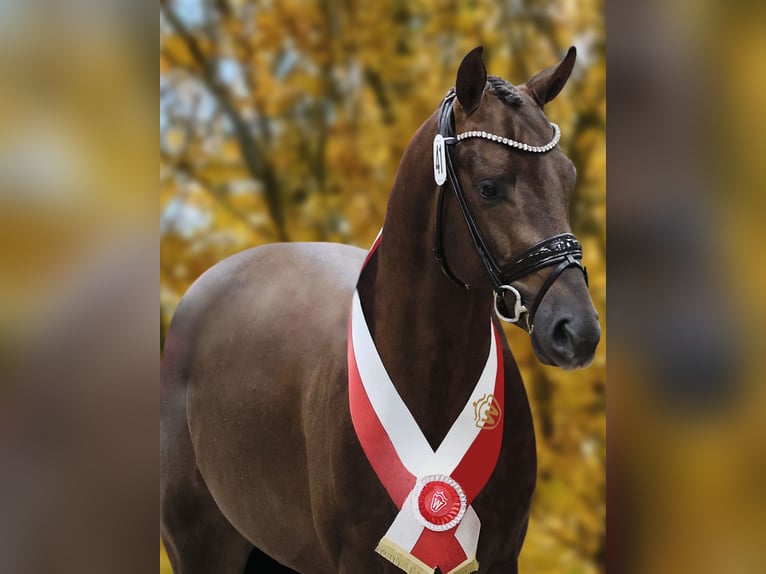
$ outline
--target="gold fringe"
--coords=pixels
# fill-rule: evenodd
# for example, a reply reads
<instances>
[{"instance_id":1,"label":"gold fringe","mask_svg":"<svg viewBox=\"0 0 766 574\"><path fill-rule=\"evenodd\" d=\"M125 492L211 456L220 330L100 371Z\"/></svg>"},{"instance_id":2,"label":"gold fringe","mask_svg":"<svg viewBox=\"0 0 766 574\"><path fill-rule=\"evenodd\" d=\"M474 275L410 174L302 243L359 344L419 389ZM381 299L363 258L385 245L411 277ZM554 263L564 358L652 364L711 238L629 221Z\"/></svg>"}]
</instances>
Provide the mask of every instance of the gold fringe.
<instances>
[{"instance_id":1,"label":"gold fringe","mask_svg":"<svg viewBox=\"0 0 766 574\"><path fill-rule=\"evenodd\" d=\"M397 567L403 570L408 574L433 574L435 569L429 566L415 557L411 554L386 538L382 538L378 544L375 551ZM471 557L447 574L471 574L479 570L479 564L475 557Z\"/></svg>"},{"instance_id":2,"label":"gold fringe","mask_svg":"<svg viewBox=\"0 0 766 574\"><path fill-rule=\"evenodd\" d=\"M469 558L463 563L448 573L446 574L470 574L479 570L479 564L475 557Z\"/></svg>"},{"instance_id":3,"label":"gold fringe","mask_svg":"<svg viewBox=\"0 0 766 574\"><path fill-rule=\"evenodd\" d=\"M408 574L433 574L435 569L430 567L415 557L405 550L386 538L382 538L375 549L376 552L399 568L403 570Z\"/></svg>"}]
</instances>

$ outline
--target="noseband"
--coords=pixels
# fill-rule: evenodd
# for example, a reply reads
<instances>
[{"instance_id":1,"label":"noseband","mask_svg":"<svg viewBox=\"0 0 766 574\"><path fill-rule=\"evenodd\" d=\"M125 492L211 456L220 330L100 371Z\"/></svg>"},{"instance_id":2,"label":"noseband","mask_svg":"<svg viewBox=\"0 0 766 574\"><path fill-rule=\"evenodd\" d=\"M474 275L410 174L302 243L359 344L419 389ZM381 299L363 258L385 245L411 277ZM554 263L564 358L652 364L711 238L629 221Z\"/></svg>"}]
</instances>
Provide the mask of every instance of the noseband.
<instances>
[{"instance_id":1,"label":"noseband","mask_svg":"<svg viewBox=\"0 0 766 574\"><path fill-rule=\"evenodd\" d=\"M452 87L440 105L438 122L439 132L434 141L434 165L436 180L439 187L435 228L435 246L433 251L445 275L461 287L468 289L469 285L459 280L449 266L443 248L443 223L444 185L447 181L452 188L476 249L493 285L495 311L499 318L507 322L516 323L526 313L528 331L532 333L534 316L544 296L559 276L569 267L577 267L583 271L587 285L588 273L582 263L582 247L573 234L565 233L555 235L533 245L515 257L506 266L501 266L493 256L469 206L456 174L453 163L454 146L459 142L471 138L481 138L506 145L530 153L546 153L557 146L560 135L559 127L553 124L554 138L545 146L533 146L482 131L474 131L455 134L453 109L456 93ZM524 305L522 295L511 283L539 270L556 265L547 278L529 307ZM515 299L511 312L506 304L505 295L511 293Z\"/></svg>"}]
</instances>

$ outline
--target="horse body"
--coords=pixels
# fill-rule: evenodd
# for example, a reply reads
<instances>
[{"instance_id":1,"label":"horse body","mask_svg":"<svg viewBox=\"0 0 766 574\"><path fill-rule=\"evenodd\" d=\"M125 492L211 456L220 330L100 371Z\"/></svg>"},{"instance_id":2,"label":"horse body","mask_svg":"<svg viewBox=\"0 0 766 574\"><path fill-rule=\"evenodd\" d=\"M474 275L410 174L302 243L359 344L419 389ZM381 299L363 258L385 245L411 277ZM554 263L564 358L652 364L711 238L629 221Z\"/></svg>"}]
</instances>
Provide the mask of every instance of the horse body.
<instances>
[{"instance_id":1,"label":"horse body","mask_svg":"<svg viewBox=\"0 0 766 574\"><path fill-rule=\"evenodd\" d=\"M432 254L437 198L431 165L431 143L437 131L436 114L424 123L406 150L391 193L382 240L374 258L363 270L364 250L333 244L281 244L256 248L230 258L213 267L192 286L177 309L165 342L161 382L161 531L176 574L241 573L254 547L301 574L401 572L373 551L398 511L364 455L352 425L348 404L347 333L352 294L357 287L373 340L395 386L432 447L438 446L467 401L489 351L489 321L492 316L491 285L482 282L482 268L454 200L444 204L445 247L455 272L476 286L466 291L445 276ZM477 553L481 573L515 574L518 554L525 535L536 473L534 431L527 396L512 355L503 336L505 395L502 450L493 474L472 505L483 523ZM482 97L487 76L479 53L463 76L458 75L459 120L494 125L508 114L500 101L489 97L473 116L464 102L467 82L480 87L471 97ZM568 270L546 296L549 308L560 311L566 298L589 298L582 277ZM580 364L584 358L567 347L578 324L576 314L557 324L559 338L544 348L546 360L558 353L571 365ZM512 240L524 245L561 231L560 216L535 229L519 215L519 231ZM538 271L518 285L527 298L546 278ZM550 172L534 167L532 177L566 180L566 165ZM539 130L544 119L541 113L516 127L519 132ZM537 334L551 331L546 326L552 310L543 308ZM548 211L558 217L557 203ZM476 161L465 155L465 165Z\"/></svg>"},{"instance_id":2,"label":"horse body","mask_svg":"<svg viewBox=\"0 0 766 574\"><path fill-rule=\"evenodd\" d=\"M179 427L175 433L165 429L163 455L172 459L180 436L189 432L194 455L180 463L169 460L164 464L169 490L184 490L182 499L211 498L216 507L244 539L282 563L304 574L344 572L394 572L399 571L372 551L397 511L365 458L352 427L348 407L346 335L351 298L365 254L362 250L333 244L280 244L246 251L215 266L190 289L174 318L163 357L163 420L166 427ZM535 475L534 440L528 402L509 348L504 346L507 392L504 449L494 475L474 505L483 521L481 544L508 561L514 561L523 537ZM243 542L234 553L241 565L216 571L242 572L250 548ZM186 416L172 417L171 410L179 403L186 407ZM197 469L204 483L191 489ZM173 492L166 502L178 505ZM222 536L239 537L227 529ZM509 507L501 517L496 510Z\"/></svg>"}]
</instances>

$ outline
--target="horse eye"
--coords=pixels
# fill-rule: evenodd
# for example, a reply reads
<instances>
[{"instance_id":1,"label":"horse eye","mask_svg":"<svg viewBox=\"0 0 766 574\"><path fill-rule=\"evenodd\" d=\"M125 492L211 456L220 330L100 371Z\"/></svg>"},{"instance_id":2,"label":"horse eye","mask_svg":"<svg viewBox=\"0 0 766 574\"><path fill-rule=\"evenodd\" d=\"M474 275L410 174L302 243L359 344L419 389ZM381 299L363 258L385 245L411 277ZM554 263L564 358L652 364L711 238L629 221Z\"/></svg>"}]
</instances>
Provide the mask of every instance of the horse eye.
<instances>
[{"instance_id":1,"label":"horse eye","mask_svg":"<svg viewBox=\"0 0 766 574\"><path fill-rule=\"evenodd\" d=\"M497 198L498 192L493 182L482 182L479 186L479 192L481 196L486 199Z\"/></svg>"}]
</instances>

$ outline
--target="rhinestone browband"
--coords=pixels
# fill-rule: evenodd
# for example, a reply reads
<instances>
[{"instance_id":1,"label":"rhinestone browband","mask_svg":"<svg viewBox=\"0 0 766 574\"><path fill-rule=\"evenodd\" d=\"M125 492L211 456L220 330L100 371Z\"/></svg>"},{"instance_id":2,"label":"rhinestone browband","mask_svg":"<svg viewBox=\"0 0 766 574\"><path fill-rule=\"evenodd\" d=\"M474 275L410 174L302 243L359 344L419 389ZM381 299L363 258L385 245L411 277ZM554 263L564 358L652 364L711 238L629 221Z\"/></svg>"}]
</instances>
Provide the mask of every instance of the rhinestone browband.
<instances>
[{"instance_id":1,"label":"rhinestone browband","mask_svg":"<svg viewBox=\"0 0 766 574\"><path fill-rule=\"evenodd\" d=\"M554 133L553 139L548 143L543 146L532 146L528 144L516 141L512 139L500 136L483 131L470 131L461 133L456 136L457 142L470 138L482 138L497 142L524 151L535 153L546 153L555 147L559 142L561 133L558 124L551 123Z\"/></svg>"}]
</instances>

